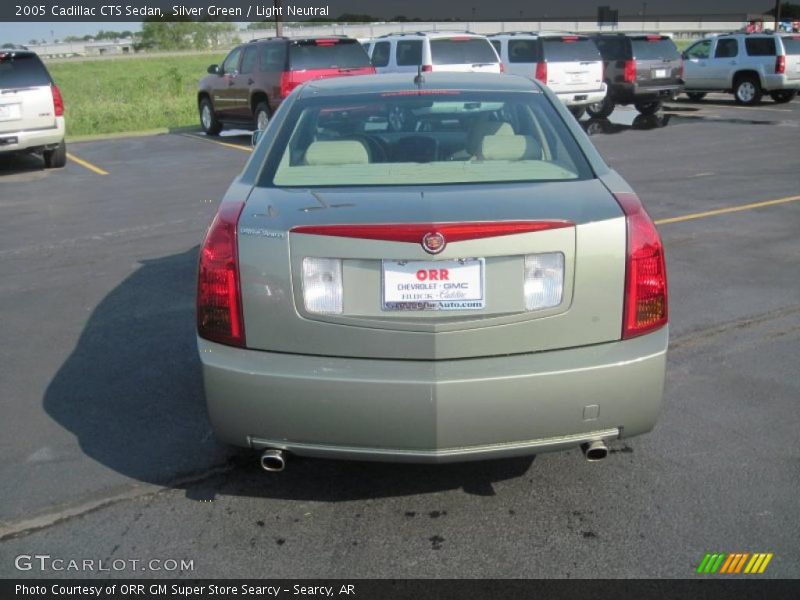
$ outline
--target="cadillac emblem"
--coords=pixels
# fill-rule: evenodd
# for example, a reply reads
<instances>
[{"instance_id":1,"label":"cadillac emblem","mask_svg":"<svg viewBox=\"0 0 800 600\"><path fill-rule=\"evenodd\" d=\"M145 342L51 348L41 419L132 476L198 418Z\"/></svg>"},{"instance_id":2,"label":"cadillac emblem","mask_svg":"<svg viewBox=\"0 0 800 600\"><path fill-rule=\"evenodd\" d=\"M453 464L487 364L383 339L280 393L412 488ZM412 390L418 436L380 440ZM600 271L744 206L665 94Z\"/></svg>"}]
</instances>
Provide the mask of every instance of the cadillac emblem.
<instances>
[{"instance_id":1,"label":"cadillac emblem","mask_svg":"<svg viewBox=\"0 0 800 600\"><path fill-rule=\"evenodd\" d=\"M428 232L423 236L421 244L424 250L430 254L437 254L443 251L446 245L445 237L440 232Z\"/></svg>"}]
</instances>

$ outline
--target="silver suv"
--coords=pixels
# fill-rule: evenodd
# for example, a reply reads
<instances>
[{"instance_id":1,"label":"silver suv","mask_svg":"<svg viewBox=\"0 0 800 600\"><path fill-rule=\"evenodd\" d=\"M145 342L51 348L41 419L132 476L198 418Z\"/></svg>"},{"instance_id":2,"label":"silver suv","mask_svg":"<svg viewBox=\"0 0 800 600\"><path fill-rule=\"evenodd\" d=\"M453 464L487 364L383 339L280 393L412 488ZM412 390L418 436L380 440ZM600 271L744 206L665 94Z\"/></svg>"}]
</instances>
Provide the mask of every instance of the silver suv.
<instances>
[{"instance_id":1,"label":"silver suv","mask_svg":"<svg viewBox=\"0 0 800 600\"><path fill-rule=\"evenodd\" d=\"M581 117L588 105L602 102L606 95L606 85L603 80L603 60L595 43L588 36L553 32L507 32L489 36L490 41L501 58L507 73L539 80L550 88L576 117Z\"/></svg>"},{"instance_id":2,"label":"silver suv","mask_svg":"<svg viewBox=\"0 0 800 600\"><path fill-rule=\"evenodd\" d=\"M64 105L61 94L44 65L37 55L31 51L0 50L0 155L18 152L41 153L47 168L60 168L66 164Z\"/></svg>"},{"instance_id":3,"label":"silver suv","mask_svg":"<svg viewBox=\"0 0 800 600\"><path fill-rule=\"evenodd\" d=\"M800 35L731 33L707 38L697 42L683 52L685 92L691 100L700 100L709 92L732 92L737 103L745 105L758 104L764 93L768 93L776 103L789 102L794 98L800 88Z\"/></svg>"}]
</instances>

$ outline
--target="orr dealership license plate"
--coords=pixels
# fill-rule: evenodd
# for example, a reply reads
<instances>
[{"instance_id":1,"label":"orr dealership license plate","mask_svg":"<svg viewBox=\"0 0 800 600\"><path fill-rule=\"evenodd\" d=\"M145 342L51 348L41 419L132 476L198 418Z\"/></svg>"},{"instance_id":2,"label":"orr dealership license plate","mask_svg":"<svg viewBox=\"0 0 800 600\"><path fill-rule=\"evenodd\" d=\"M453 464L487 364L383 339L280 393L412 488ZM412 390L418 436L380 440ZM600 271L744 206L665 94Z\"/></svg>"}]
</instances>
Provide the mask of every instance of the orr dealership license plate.
<instances>
[{"instance_id":1,"label":"orr dealership license plate","mask_svg":"<svg viewBox=\"0 0 800 600\"><path fill-rule=\"evenodd\" d=\"M485 308L484 283L484 258L470 258L438 261L383 261L383 293L382 310L414 310L418 311L455 310L479 310Z\"/></svg>"}]
</instances>

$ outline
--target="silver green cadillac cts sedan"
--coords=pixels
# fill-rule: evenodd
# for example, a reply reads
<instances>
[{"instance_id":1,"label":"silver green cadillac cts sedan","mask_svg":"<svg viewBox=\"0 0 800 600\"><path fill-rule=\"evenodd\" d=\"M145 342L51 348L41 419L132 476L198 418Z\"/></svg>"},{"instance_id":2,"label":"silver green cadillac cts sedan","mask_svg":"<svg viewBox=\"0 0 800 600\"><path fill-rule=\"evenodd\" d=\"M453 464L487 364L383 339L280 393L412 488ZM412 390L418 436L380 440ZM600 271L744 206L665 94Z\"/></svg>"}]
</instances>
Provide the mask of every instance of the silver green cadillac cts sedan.
<instances>
[{"instance_id":1,"label":"silver green cadillac cts sedan","mask_svg":"<svg viewBox=\"0 0 800 600\"><path fill-rule=\"evenodd\" d=\"M662 243L651 219L625 180L607 167L573 117L546 88L528 79L500 74L422 74L353 77L309 82L294 91L275 114L244 169L228 189L201 249L197 303L198 342L210 417L220 440L260 451L265 470L282 470L288 455L392 461L443 462L515 456L580 446L591 461L605 457L608 441L651 431L661 407L668 340L666 271Z\"/></svg>"}]
</instances>

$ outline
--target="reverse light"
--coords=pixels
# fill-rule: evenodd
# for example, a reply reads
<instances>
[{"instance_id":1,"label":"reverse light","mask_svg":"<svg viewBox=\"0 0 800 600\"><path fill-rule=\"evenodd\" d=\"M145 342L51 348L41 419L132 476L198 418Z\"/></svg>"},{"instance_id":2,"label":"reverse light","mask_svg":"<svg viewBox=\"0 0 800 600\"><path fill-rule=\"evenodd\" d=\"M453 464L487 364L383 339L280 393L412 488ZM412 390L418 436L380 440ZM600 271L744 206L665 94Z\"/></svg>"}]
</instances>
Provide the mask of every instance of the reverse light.
<instances>
[{"instance_id":1,"label":"reverse light","mask_svg":"<svg viewBox=\"0 0 800 600\"><path fill-rule=\"evenodd\" d=\"M51 90L54 107L55 116L64 116L64 105L63 98L61 94L60 90L57 85L53 84L51 86Z\"/></svg>"},{"instance_id":2,"label":"reverse light","mask_svg":"<svg viewBox=\"0 0 800 600\"><path fill-rule=\"evenodd\" d=\"M786 65L785 60L785 56L783 55L776 56L775 73L778 74L784 74Z\"/></svg>"},{"instance_id":3,"label":"reverse light","mask_svg":"<svg viewBox=\"0 0 800 600\"><path fill-rule=\"evenodd\" d=\"M244 202L223 202L208 231L200 253L197 296L197 327L200 337L223 344L244 347L245 341L238 258L237 228L239 217L244 206Z\"/></svg>"},{"instance_id":4,"label":"reverse light","mask_svg":"<svg viewBox=\"0 0 800 600\"><path fill-rule=\"evenodd\" d=\"M624 81L627 83L634 83L636 78L636 64L635 60L626 60L624 66Z\"/></svg>"},{"instance_id":5,"label":"reverse light","mask_svg":"<svg viewBox=\"0 0 800 600\"><path fill-rule=\"evenodd\" d=\"M536 68L535 75L535 79L540 81L546 84L547 82L548 74L547 63L543 61L537 63Z\"/></svg>"},{"instance_id":6,"label":"reverse light","mask_svg":"<svg viewBox=\"0 0 800 600\"><path fill-rule=\"evenodd\" d=\"M558 306L562 301L564 277L564 254L560 252L552 252L526 255L524 261L524 287L525 307L527 311L538 310Z\"/></svg>"},{"instance_id":7,"label":"reverse light","mask_svg":"<svg viewBox=\"0 0 800 600\"><path fill-rule=\"evenodd\" d=\"M615 197L626 216L627 228L627 253L622 338L625 339L651 332L666 325L668 321L667 278L663 245L653 222L645 210L636 194L630 193L615 193Z\"/></svg>"},{"instance_id":8,"label":"reverse light","mask_svg":"<svg viewBox=\"0 0 800 600\"><path fill-rule=\"evenodd\" d=\"M342 314L343 307L342 263L340 259L322 258L313 258L305 257L302 263L302 281L305 310L311 313L330 314Z\"/></svg>"}]
</instances>

